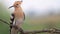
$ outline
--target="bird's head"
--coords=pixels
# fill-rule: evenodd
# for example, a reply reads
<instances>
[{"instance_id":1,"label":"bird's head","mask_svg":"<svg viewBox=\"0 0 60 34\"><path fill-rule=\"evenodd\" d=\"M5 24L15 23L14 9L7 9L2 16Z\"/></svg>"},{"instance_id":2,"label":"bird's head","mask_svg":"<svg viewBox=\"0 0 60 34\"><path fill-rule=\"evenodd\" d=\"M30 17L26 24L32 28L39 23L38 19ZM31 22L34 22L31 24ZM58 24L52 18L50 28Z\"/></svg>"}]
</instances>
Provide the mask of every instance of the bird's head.
<instances>
[{"instance_id":1,"label":"bird's head","mask_svg":"<svg viewBox=\"0 0 60 34\"><path fill-rule=\"evenodd\" d=\"M15 1L15 2L12 7L11 5L9 8L15 7L15 8L20 6L22 2L23 1Z\"/></svg>"}]
</instances>

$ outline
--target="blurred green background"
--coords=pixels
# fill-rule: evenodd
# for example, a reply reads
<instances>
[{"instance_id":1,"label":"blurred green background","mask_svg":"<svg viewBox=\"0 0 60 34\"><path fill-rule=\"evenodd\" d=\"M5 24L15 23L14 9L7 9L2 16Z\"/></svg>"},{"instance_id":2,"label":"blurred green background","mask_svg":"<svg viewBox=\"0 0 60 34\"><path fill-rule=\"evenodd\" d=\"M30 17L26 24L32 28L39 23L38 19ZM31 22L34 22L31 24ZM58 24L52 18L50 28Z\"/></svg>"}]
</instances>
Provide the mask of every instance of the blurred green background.
<instances>
[{"instance_id":1,"label":"blurred green background","mask_svg":"<svg viewBox=\"0 0 60 34\"><path fill-rule=\"evenodd\" d=\"M24 23L22 26L23 30L25 30L26 32L26 30L30 31L37 30L45 29L54 28L59 28L60 30L60 15L56 15L54 16L48 16L44 18L41 19L40 16L36 18L32 19L29 18L29 16L26 16ZM4 4L0 3L0 18L3 19L9 23L10 19L10 15L9 11ZM6 24L0 21L0 34L9 34L9 26ZM42 34L42 33L41 32L41 34ZM45 33L44 32L44 34L45 34ZM46 34L47 34L47 33L46 32Z\"/></svg>"},{"instance_id":2,"label":"blurred green background","mask_svg":"<svg viewBox=\"0 0 60 34\"><path fill-rule=\"evenodd\" d=\"M6 20L8 23L9 21L9 17L10 19L8 11L5 6L1 3L0 4L0 18ZM9 26L8 25L3 23L3 22L0 21L0 34L9 34Z\"/></svg>"}]
</instances>

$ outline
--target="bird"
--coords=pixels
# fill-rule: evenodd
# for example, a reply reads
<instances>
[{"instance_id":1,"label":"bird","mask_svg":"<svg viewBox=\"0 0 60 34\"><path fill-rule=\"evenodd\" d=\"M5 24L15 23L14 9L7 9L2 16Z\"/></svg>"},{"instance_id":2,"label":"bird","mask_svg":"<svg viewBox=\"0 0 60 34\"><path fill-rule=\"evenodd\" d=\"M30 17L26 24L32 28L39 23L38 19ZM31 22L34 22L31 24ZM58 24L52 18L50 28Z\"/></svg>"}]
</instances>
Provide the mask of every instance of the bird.
<instances>
[{"instance_id":1,"label":"bird","mask_svg":"<svg viewBox=\"0 0 60 34\"><path fill-rule=\"evenodd\" d=\"M14 11L11 15L10 20L10 34L18 34L18 30L21 28L23 23L25 19L25 13L23 11L22 6L21 8L22 1L15 1L13 5L8 8L10 8L14 7ZM16 26L16 28L12 27L15 26ZM12 25L14 26L11 26Z\"/></svg>"}]
</instances>

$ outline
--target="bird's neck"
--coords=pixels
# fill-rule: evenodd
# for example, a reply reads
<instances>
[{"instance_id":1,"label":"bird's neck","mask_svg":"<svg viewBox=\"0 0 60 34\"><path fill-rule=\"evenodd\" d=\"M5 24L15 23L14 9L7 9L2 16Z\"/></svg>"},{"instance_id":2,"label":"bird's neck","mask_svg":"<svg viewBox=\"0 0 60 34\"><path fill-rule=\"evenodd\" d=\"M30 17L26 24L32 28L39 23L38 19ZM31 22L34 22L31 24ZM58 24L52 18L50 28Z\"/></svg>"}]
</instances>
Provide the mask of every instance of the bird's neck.
<instances>
[{"instance_id":1,"label":"bird's neck","mask_svg":"<svg viewBox=\"0 0 60 34\"><path fill-rule=\"evenodd\" d=\"M20 7L15 7L15 11L21 11L23 9Z\"/></svg>"}]
</instances>

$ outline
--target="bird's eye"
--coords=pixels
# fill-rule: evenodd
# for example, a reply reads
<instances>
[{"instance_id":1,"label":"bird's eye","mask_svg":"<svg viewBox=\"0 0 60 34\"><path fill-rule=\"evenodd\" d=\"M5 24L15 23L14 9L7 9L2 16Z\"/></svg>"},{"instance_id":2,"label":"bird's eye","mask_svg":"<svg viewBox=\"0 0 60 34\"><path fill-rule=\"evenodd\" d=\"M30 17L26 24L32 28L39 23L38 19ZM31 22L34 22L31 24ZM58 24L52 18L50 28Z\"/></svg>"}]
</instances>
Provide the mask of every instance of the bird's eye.
<instances>
[{"instance_id":1,"label":"bird's eye","mask_svg":"<svg viewBox=\"0 0 60 34\"><path fill-rule=\"evenodd\" d=\"M18 5L17 3L16 5Z\"/></svg>"}]
</instances>

